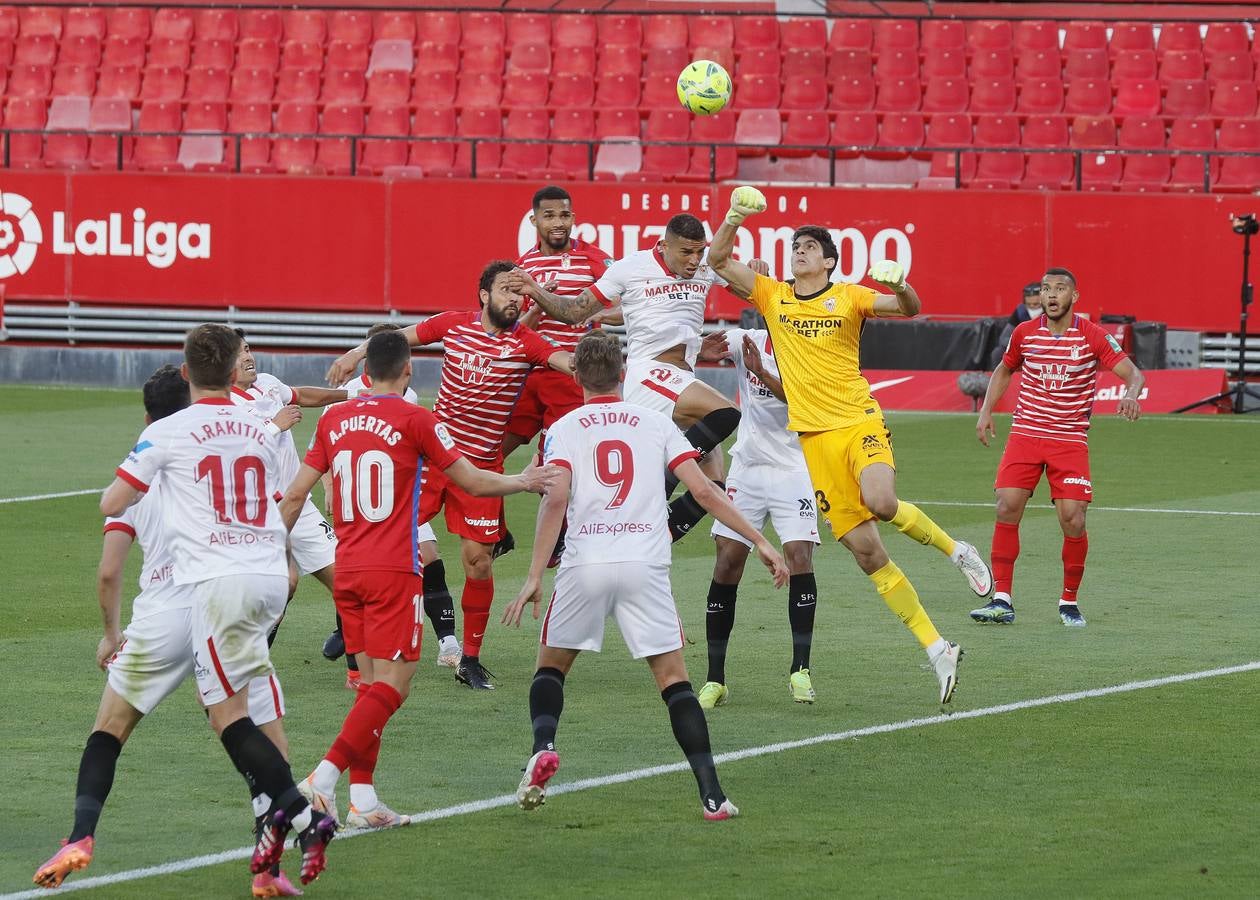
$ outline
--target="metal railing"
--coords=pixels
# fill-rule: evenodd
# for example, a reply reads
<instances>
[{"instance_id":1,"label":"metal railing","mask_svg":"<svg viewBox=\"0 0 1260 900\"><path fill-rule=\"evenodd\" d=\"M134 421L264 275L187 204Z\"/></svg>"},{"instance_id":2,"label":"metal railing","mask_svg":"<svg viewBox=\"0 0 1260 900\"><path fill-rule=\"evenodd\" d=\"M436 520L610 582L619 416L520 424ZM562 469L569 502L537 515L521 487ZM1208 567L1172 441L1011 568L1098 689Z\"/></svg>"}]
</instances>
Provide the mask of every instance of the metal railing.
<instances>
[{"instance_id":1,"label":"metal railing","mask_svg":"<svg viewBox=\"0 0 1260 900\"><path fill-rule=\"evenodd\" d=\"M1202 191L1212 193L1214 161L1240 157L1260 158L1260 152L1176 148L994 147L932 145L906 146L771 144L663 141L616 137L599 140L528 139L503 137L472 137L254 132L93 131L89 130L3 129L0 133L0 156L4 168L13 168L15 139L29 136L44 139L76 136L114 141L113 166L118 171L140 166L128 158L127 144L141 138L180 138L220 139L230 146L219 163L209 163L239 173L245 168L265 168L243 160L242 148L248 140L286 140L349 144L345 175L362 176L365 142L468 146L468 168L454 173L472 178L501 171L498 167L479 167L479 148L529 145L586 147L586 179L596 178L598 148L605 146L671 147L709 150L708 182L717 182L719 150L746 151L756 155L820 157L828 162L828 179L814 183L835 186L846 182L836 180L839 160L853 156L886 157L890 154L919 158L944 154L952 156L954 187L960 188L972 179L963 179L964 161L990 154L1052 155L1073 157L1072 187L1080 191L1086 183L1081 159L1087 156L1127 157L1140 156L1193 157L1202 160ZM87 151L82 158L64 166L46 166L51 169L104 168L98 160L89 160ZM45 153L29 153L22 147L17 163L39 163ZM675 177L677 173L660 173L663 180ZM404 165L400 168L415 168L425 175L422 167ZM310 173L309 167L300 167L295 171ZM177 159L165 164L179 167ZM267 165L266 170L285 172ZM1259 177L1252 189L1260 189ZM453 174L445 169L434 174ZM379 175L374 169L366 174Z\"/></svg>"}]
</instances>

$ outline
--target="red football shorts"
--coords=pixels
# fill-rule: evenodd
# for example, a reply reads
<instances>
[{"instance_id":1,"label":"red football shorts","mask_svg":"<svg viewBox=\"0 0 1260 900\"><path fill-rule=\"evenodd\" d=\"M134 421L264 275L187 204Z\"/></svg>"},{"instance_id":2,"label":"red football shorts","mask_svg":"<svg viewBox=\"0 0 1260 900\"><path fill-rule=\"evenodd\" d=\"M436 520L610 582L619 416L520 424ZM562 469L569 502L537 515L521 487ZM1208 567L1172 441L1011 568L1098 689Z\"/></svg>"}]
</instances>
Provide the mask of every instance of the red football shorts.
<instances>
[{"instance_id":1,"label":"red football shorts","mask_svg":"<svg viewBox=\"0 0 1260 900\"><path fill-rule=\"evenodd\" d=\"M523 390L517 401L506 430L528 442L541 430L545 431L561 417L583 405L584 401L582 390L571 375L548 368L535 368L527 377Z\"/></svg>"},{"instance_id":2,"label":"red football shorts","mask_svg":"<svg viewBox=\"0 0 1260 900\"><path fill-rule=\"evenodd\" d=\"M422 525L435 517L439 510L444 510L446 527L449 533L484 544L495 544L500 536L502 497L474 497L455 485L442 471L431 465L426 465L423 475L418 520ZM474 465L483 470L503 473L503 460L479 460L472 457L465 457Z\"/></svg>"},{"instance_id":3,"label":"red football shorts","mask_svg":"<svg viewBox=\"0 0 1260 900\"><path fill-rule=\"evenodd\" d=\"M378 570L344 572L337 569L334 578L333 595L336 609L341 618L342 632L348 653L366 653L371 659L418 661L421 651L423 600L422 576L412 573Z\"/></svg>"},{"instance_id":4,"label":"red football shorts","mask_svg":"<svg viewBox=\"0 0 1260 900\"><path fill-rule=\"evenodd\" d=\"M1033 491L1038 483L1044 470L1050 486L1051 500L1066 499L1088 502L1092 501L1092 486L1087 445L1068 441L1036 438L1020 434L1010 434L996 476L995 489L1014 488Z\"/></svg>"}]
</instances>

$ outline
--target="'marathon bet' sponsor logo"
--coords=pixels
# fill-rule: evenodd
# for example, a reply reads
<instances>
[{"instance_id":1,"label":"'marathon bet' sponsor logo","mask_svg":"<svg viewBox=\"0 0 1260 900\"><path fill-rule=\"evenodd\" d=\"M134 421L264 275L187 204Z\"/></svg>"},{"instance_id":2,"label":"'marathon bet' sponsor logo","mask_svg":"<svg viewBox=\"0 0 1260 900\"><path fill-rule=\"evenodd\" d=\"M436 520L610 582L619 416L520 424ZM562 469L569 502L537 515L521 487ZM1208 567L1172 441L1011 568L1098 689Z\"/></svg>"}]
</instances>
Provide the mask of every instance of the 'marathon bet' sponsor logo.
<instances>
[{"instance_id":1,"label":"'marathon bet' sponsor logo","mask_svg":"<svg viewBox=\"0 0 1260 900\"><path fill-rule=\"evenodd\" d=\"M211 254L211 227L209 223L181 223L159 220L149 221L147 210L137 207L129 215L115 211L106 211L103 218L85 218L75 222L62 210L53 210L51 217L51 253L60 256L70 255L141 258L154 269L167 269L179 259L209 259ZM0 192L0 279L28 273L45 241L44 228L29 199L13 192Z\"/></svg>"}]
</instances>

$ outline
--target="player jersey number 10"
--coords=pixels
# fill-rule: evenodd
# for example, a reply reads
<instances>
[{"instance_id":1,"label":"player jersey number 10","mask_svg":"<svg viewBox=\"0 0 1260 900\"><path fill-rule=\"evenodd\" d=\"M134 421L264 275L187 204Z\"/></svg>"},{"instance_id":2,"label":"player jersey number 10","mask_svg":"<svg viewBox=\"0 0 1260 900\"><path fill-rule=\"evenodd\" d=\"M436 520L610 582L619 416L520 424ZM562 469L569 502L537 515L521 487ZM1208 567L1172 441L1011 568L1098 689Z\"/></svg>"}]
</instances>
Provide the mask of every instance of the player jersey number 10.
<instances>
[{"instance_id":1,"label":"player jersey number 10","mask_svg":"<svg viewBox=\"0 0 1260 900\"><path fill-rule=\"evenodd\" d=\"M196 481L207 480L212 505L216 513L217 521L220 525L241 524L256 527L265 526L267 507L264 497L265 489L264 461L254 456L243 456L236 458L232 465L232 478L230 484L226 480L222 457L214 454L202 458L195 468ZM233 516L229 516L229 504L232 509Z\"/></svg>"},{"instance_id":2,"label":"player jersey number 10","mask_svg":"<svg viewBox=\"0 0 1260 900\"><path fill-rule=\"evenodd\" d=\"M359 454L357 460L352 460L352 450L342 450L333 457L333 474L339 486L340 514L343 522L355 521L357 515L369 522L380 522L389 518L394 509L395 477L393 461L387 453L379 450L369 450Z\"/></svg>"}]
</instances>

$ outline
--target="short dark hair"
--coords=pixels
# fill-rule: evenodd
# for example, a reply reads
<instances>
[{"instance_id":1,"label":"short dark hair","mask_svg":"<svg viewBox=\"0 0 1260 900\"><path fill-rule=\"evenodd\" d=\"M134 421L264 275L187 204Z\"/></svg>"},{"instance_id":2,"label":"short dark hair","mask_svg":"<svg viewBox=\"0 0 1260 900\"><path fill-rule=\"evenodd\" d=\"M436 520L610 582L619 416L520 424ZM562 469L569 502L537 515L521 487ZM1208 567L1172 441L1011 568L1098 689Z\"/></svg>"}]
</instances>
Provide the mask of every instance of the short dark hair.
<instances>
[{"instance_id":1,"label":"short dark hair","mask_svg":"<svg viewBox=\"0 0 1260 900\"><path fill-rule=\"evenodd\" d=\"M1077 287L1077 281L1073 273L1066 268L1060 267L1051 267L1046 270L1045 275L1052 275L1065 277L1071 282L1073 287Z\"/></svg>"},{"instance_id":2,"label":"short dark hair","mask_svg":"<svg viewBox=\"0 0 1260 900\"><path fill-rule=\"evenodd\" d=\"M683 213L673 216L666 225L666 236L672 235L689 240L706 241L707 237L705 233L704 224L695 216Z\"/></svg>"},{"instance_id":3,"label":"short dark hair","mask_svg":"<svg viewBox=\"0 0 1260 900\"><path fill-rule=\"evenodd\" d=\"M1025 297L1040 294L1041 285L1039 281L1037 282L1031 282L1025 285L1023 289L1023 294Z\"/></svg>"},{"instance_id":4,"label":"short dark hair","mask_svg":"<svg viewBox=\"0 0 1260 900\"><path fill-rule=\"evenodd\" d=\"M231 330L241 338L242 342L248 343L248 338L244 328L236 327Z\"/></svg>"},{"instance_id":5,"label":"short dark hair","mask_svg":"<svg viewBox=\"0 0 1260 900\"><path fill-rule=\"evenodd\" d=\"M210 390L227 389L233 382L233 376L243 341L235 331L221 324L207 323L196 327L188 333L184 347L185 361L188 367L189 380L193 386Z\"/></svg>"},{"instance_id":6,"label":"short dark hair","mask_svg":"<svg viewBox=\"0 0 1260 900\"><path fill-rule=\"evenodd\" d=\"M404 335L395 329L381 332L370 338L367 343L365 363L365 373L374 381L394 381L401 375L411 355L410 347Z\"/></svg>"},{"instance_id":7,"label":"short dark hair","mask_svg":"<svg viewBox=\"0 0 1260 900\"><path fill-rule=\"evenodd\" d=\"M571 197L569 193L561 187L553 185L549 185L540 189L533 195L532 202L532 210L537 211L540 207L542 202L550 200L555 200L571 202Z\"/></svg>"},{"instance_id":8,"label":"short dark hair","mask_svg":"<svg viewBox=\"0 0 1260 900\"><path fill-rule=\"evenodd\" d=\"M144 407L151 421L158 421L190 405L190 392L189 385L180 372L179 368L169 363L157 369L144 384L142 392Z\"/></svg>"},{"instance_id":9,"label":"short dark hair","mask_svg":"<svg viewBox=\"0 0 1260 900\"><path fill-rule=\"evenodd\" d=\"M831 258L836 261L827 271L828 281L839 263L839 252L830 231L825 227L814 225L807 225L797 228L792 237L793 247L798 239L802 237L807 237L817 241L820 245L825 258Z\"/></svg>"},{"instance_id":10,"label":"short dark hair","mask_svg":"<svg viewBox=\"0 0 1260 900\"><path fill-rule=\"evenodd\" d=\"M577 343L574 352L574 366L579 383L589 391L614 391L620 382L623 365L621 345L619 338L611 332L597 329L586 333Z\"/></svg>"},{"instance_id":11,"label":"short dark hair","mask_svg":"<svg viewBox=\"0 0 1260 900\"><path fill-rule=\"evenodd\" d=\"M495 278L501 273L510 272L517 268L516 264L512 262L504 260L495 260L488 264L483 270L480 276L479 283L479 291L491 292Z\"/></svg>"},{"instance_id":12,"label":"short dark hair","mask_svg":"<svg viewBox=\"0 0 1260 900\"><path fill-rule=\"evenodd\" d=\"M366 338L369 340L376 335L382 333L395 330L401 330L403 326L397 323L389 322L383 322L372 325L367 332Z\"/></svg>"}]
</instances>

